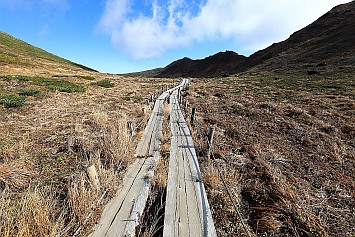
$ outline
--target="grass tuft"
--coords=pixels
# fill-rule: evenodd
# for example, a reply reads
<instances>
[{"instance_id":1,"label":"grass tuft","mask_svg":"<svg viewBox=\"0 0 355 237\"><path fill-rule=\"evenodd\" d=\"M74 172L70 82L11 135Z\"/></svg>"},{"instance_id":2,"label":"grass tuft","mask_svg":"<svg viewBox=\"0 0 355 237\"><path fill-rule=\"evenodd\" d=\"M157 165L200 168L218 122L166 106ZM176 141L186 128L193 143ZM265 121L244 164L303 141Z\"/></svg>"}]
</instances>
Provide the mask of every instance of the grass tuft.
<instances>
[{"instance_id":1,"label":"grass tuft","mask_svg":"<svg viewBox=\"0 0 355 237\"><path fill-rule=\"evenodd\" d=\"M83 87L79 85L72 83L68 82L64 82L57 85L50 85L47 87L51 90L58 90L58 91L71 93L78 92L84 92L86 91L85 87Z\"/></svg>"},{"instance_id":2,"label":"grass tuft","mask_svg":"<svg viewBox=\"0 0 355 237\"><path fill-rule=\"evenodd\" d=\"M77 78L91 81L95 80L95 77L89 76L85 76L80 75L76 76Z\"/></svg>"},{"instance_id":3,"label":"grass tuft","mask_svg":"<svg viewBox=\"0 0 355 237\"><path fill-rule=\"evenodd\" d=\"M19 91L19 95L24 96L34 96L39 94L40 92L40 90L36 89L22 89Z\"/></svg>"},{"instance_id":4,"label":"grass tuft","mask_svg":"<svg viewBox=\"0 0 355 237\"><path fill-rule=\"evenodd\" d=\"M4 188L6 186L12 189L20 189L26 187L29 183L30 179L32 175L31 173L23 169L18 169L10 166L6 164L2 164L1 166L0 164L0 187Z\"/></svg>"},{"instance_id":5,"label":"grass tuft","mask_svg":"<svg viewBox=\"0 0 355 237\"><path fill-rule=\"evenodd\" d=\"M9 75L1 77L3 80L8 81L16 80L19 81L28 81L30 80L29 77L25 76L20 76Z\"/></svg>"},{"instance_id":6,"label":"grass tuft","mask_svg":"<svg viewBox=\"0 0 355 237\"><path fill-rule=\"evenodd\" d=\"M101 80L96 83L96 85L107 88L111 88L115 86L114 85L110 80L104 79L106 80Z\"/></svg>"},{"instance_id":7,"label":"grass tuft","mask_svg":"<svg viewBox=\"0 0 355 237\"><path fill-rule=\"evenodd\" d=\"M26 99L26 97L21 95L19 96L11 94L9 94L0 97L0 104L2 104L7 108L13 108L20 107L25 103Z\"/></svg>"}]
</instances>

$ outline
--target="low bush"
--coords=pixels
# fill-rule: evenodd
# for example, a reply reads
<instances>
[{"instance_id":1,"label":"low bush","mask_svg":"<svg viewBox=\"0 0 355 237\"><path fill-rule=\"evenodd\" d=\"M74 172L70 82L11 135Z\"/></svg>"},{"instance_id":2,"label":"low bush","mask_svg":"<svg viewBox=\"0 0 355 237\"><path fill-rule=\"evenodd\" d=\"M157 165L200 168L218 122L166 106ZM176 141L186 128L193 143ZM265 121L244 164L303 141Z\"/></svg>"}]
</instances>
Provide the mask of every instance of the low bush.
<instances>
[{"instance_id":1,"label":"low bush","mask_svg":"<svg viewBox=\"0 0 355 237\"><path fill-rule=\"evenodd\" d=\"M97 85L103 87L107 88L111 88L115 86L114 85L111 81L106 79L107 80L101 80L96 83Z\"/></svg>"},{"instance_id":2,"label":"low bush","mask_svg":"<svg viewBox=\"0 0 355 237\"><path fill-rule=\"evenodd\" d=\"M63 82L55 85L50 85L47 87L51 90L58 90L58 91L71 93L76 92L85 92L86 90L86 88L82 86L73 83L67 82Z\"/></svg>"},{"instance_id":3,"label":"low bush","mask_svg":"<svg viewBox=\"0 0 355 237\"><path fill-rule=\"evenodd\" d=\"M0 104L3 104L5 107L10 108L19 107L23 105L26 100L26 98L25 96L21 96L10 94L8 94L0 97Z\"/></svg>"},{"instance_id":4,"label":"low bush","mask_svg":"<svg viewBox=\"0 0 355 237\"><path fill-rule=\"evenodd\" d=\"M90 81L95 80L95 78L91 76L79 76L81 75L75 77L86 80L92 80Z\"/></svg>"},{"instance_id":5,"label":"low bush","mask_svg":"<svg viewBox=\"0 0 355 237\"><path fill-rule=\"evenodd\" d=\"M40 90L36 89L22 89L19 91L19 95L24 96L34 96L39 94L40 92Z\"/></svg>"}]
</instances>

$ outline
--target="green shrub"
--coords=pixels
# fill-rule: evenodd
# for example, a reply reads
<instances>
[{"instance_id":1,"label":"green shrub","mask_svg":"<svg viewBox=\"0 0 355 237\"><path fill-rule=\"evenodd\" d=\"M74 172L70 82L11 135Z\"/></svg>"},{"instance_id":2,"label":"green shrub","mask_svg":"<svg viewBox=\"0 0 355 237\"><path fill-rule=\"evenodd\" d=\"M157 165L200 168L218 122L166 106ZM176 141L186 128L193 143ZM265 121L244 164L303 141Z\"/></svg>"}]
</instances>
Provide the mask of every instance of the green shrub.
<instances>
[{"instance_id":1,"label":"green shrub","mask_svg":"<svg viewBox=\"0 0 355 237\"><path fill-rule=\"evenodd\" d=\"M47 87L51 90L58 90L58 91L71 93L76 92L85 92L86 90L86 88L76 84L68 82L63 82L54 85L50 85Z\"/></svg>"},{"instance_id":2,"label":"green shrub","mask_svg":"<svg viewBox=\"0 0 355 237\"><path fill-rule=\"evenodd\" d=\"M95 78L91 76L84 76L78 75L80 76L75 76L78 78L88 80L95 80Z\"/></svg>"},{"instance_id":3,"label":"green shrub","mask_svg":"<svg viewBox=\"0 0 355 237\"><path fill-rule=\"evenodd\" d=\"M59 91L72 93L75 92L85 92L86 90L86 88L77 84L60 79L56 79L40 78L32 78L32 80L35 85L46 86L51 90L57 90Z\"/></svg>"},{"instance_id":4,"label":"green shrub","mask_svg":"<svg viewBox=\"0 0 355 237\"><path fill-rule=\"evenodd\" d=\"M39 94L40 92L40 90L36 89L21 89L18 94L22 96L34 96Z\"/></svg>"},{"instance_id":5,"label":"green shrub","mask_svg":"<svg viewBox=\"0 0 355 237\"><path fill-rule=\"evenodd\" d=\"M10 108L15 107L19 107L23 105L26 100L26 97L24 96L20 96L9 94L0 97L0 104L3 104L5 107Z\"/></svg>"},{"instance_id":6,"label":"green shrub","mask_svg":"<svg viewBox=\"0 0 355 237\"><path fill-rule=\"evenodd\" d=\"M101 80L96 83L98 86L99 86L107 88L111 88L115 86L114 85L110 80Z\"/></svg>"}]
</instances>

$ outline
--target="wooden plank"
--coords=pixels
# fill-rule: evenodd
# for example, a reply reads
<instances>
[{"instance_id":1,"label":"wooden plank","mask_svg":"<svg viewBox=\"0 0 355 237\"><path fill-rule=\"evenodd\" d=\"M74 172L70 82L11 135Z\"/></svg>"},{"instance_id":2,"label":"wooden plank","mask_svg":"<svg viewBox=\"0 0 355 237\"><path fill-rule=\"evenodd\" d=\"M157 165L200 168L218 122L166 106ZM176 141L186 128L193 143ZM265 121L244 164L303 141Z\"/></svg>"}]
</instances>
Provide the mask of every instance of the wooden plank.
<instances>
[{"instance_id":1,"label":"wooden plank","mask_svg":"<svg viewBox=\"0 0 355 237\"><path fill-rule=\"evenodd\" d=\"M190 231L188 227L189 220L188 215L187 206L188 204L186 198L186 185L184 177L184 170L185 170L183 158L181 152L179 148L177 157L178 163L178 186L177 184L178 192L177 190L178 197L177 210L178 224L177 222L178 228L178 236L190 236Z\"/></svg>"},{"instance_id":2,"label":"wooden plank","mask_svg":"<svg viewBox=\"0 0 355 237\"><path fill-rule=\"evenodd\" d=\"M184 228L189 230L188 236L203 236L203 226L201 218L204 214L200 212L201 206L199 202L200 198L198 196L200 192L194 185L196 179L193 175L195 168L190 166L190 156L189 149L193 147L193 144L188 144L187 137L185 136L189 135L189 130L187 135L185 130L186 124L182 115L181 110L177 110L176 112L179 123L178 132L179 141L180 141L178 145L182 155L181 160L184 164L184 168L183 173L181 178L184 180L185 184L186 205L184 207L188 215L188 223Z\"/></svg>"},{"instance_id":3,"label":"wooden plank","mask_svg":"<svg viewBox=\"0 0 355 237\"><path fill-rule=\"evenodd\" d=\"M89 236L95 237L108 236L133 236L135 233L135 228L138 223L139 216L141 215L144 210L145 204L148 197L155 164L159 158L159 146L163 120L162 109L163 103L167 95L176 88L173 88L159 96L156 102L150 118L144 131L143 136L138 145L136 151L136 155L144 158L138 158L128 170L123 181L122 185L118 190L114 198L105 208L99 223L96 227L95 231Z\"/></svg>"},{"instance_id":4,"label":"wooden plank","mask_svg":"<svg viewBox=\"0 0 355 237\"><path fill-rule=\"evenodd\" d=\"M177 190L175 186L173 185L168 185L167 188L166 206L169 207L171 211L166 211L165 213L164 224L164 236L177 236L178 231L177 229L177 225L174 224L178 218L177 218L175 214L177 213L176 208L177 210ZM176 157L177 155L177 138L178 137L174 136L171 139L171 144L169 164L168 179L168 183L172 183L177 184L178 182L177 166L178 166ZM173 131L175 125L171 122L171 130Z\"/></svg>"},{"instance_id":5,"label":"wooden plank","mask_svg":"<svg viewBox=\"0 0 355 237\"><path fill-rule=\"evenodd\" d=\"M204 236L216 236L216 233L207 198L203 184L195 150L190 132L181 112L178 102L178 92L174 91L170 98L170 104L172 108L170 115L172 137L169 168L166 206L165 213L163 236L167 237L176 236L189 236L193 237ZM185 79L183 87L189 82Z\"/></svg>"},{"instance_id":6,"label":"wooden plank","mask_svg":"<svg viewBox=\"0 0 355 237\"><path fill-rule=\"evenodd\" d=\"M151 185L151 180L153 176L154 168L155 164L159 157L158 151L153 157L148 157L145 162L134 183L131 190L126 197L122 204L121 210L117 216L108 230L106 236L115 236L119 233L122 233L118 236L134 236L135 232L135 226L138 224L139 216L143 213L148 196Z\"/></svg>"},{"instance_id":7,"label":"wooden plank","mask_svg":"<svg viewBox=\"0 0 355 237\"><path fill-rule=\"evenodd\" d=\"M105 236L107 232L115 218L118 212L120 211L122 204L131 188L135 179L139 172L145 160L141 159L137 159L134 163L128 170L122 183L123 185L118 189L120 190L112 200L106 205L99 223L96 226L95 232L92 233L91 237L96 237Z\"/></svg>"}]
</instances>

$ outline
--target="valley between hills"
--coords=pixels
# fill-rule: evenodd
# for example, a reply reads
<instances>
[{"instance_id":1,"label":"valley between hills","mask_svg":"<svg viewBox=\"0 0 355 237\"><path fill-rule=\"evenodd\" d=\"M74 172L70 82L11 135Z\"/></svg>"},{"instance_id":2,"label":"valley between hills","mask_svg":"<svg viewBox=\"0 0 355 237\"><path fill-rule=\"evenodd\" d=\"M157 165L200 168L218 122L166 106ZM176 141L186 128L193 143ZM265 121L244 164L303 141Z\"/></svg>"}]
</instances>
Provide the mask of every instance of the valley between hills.
<instances>
[{"instance_id":1,"label":"valley between hills","mask_svg":"<svg viewBox=\"0 0 355 237\"><path fill-rule=\"evenodd\" d=\"M247 57L228 51L197 60L186 58L175 61L163 68L123 75L102 73L54 55L3 32L0 38L0 236L89 236L99 221L105 206L116 194L124 179L126 172L135 161L135 151L153 108L151 97L157 98L163 88L179 85L181 77L192 79L188 90L182 92L183 113L191 132L217 236L316 236L355 236L355 200L355 1L334 8L309 26L294 33L289 38ZM162 131L160 142L160 160L156 165L147 204L135 230L135 236L162 236L170 156L171 130L168 118L169 105L164 101ZM86 173L89 163L96 167L99 184L99 190ZM211 127L215 128L213 147L209 149L206 136ZM192 108L196 109L195 122L191 124Z\"/></svg>"}]
</instances>

